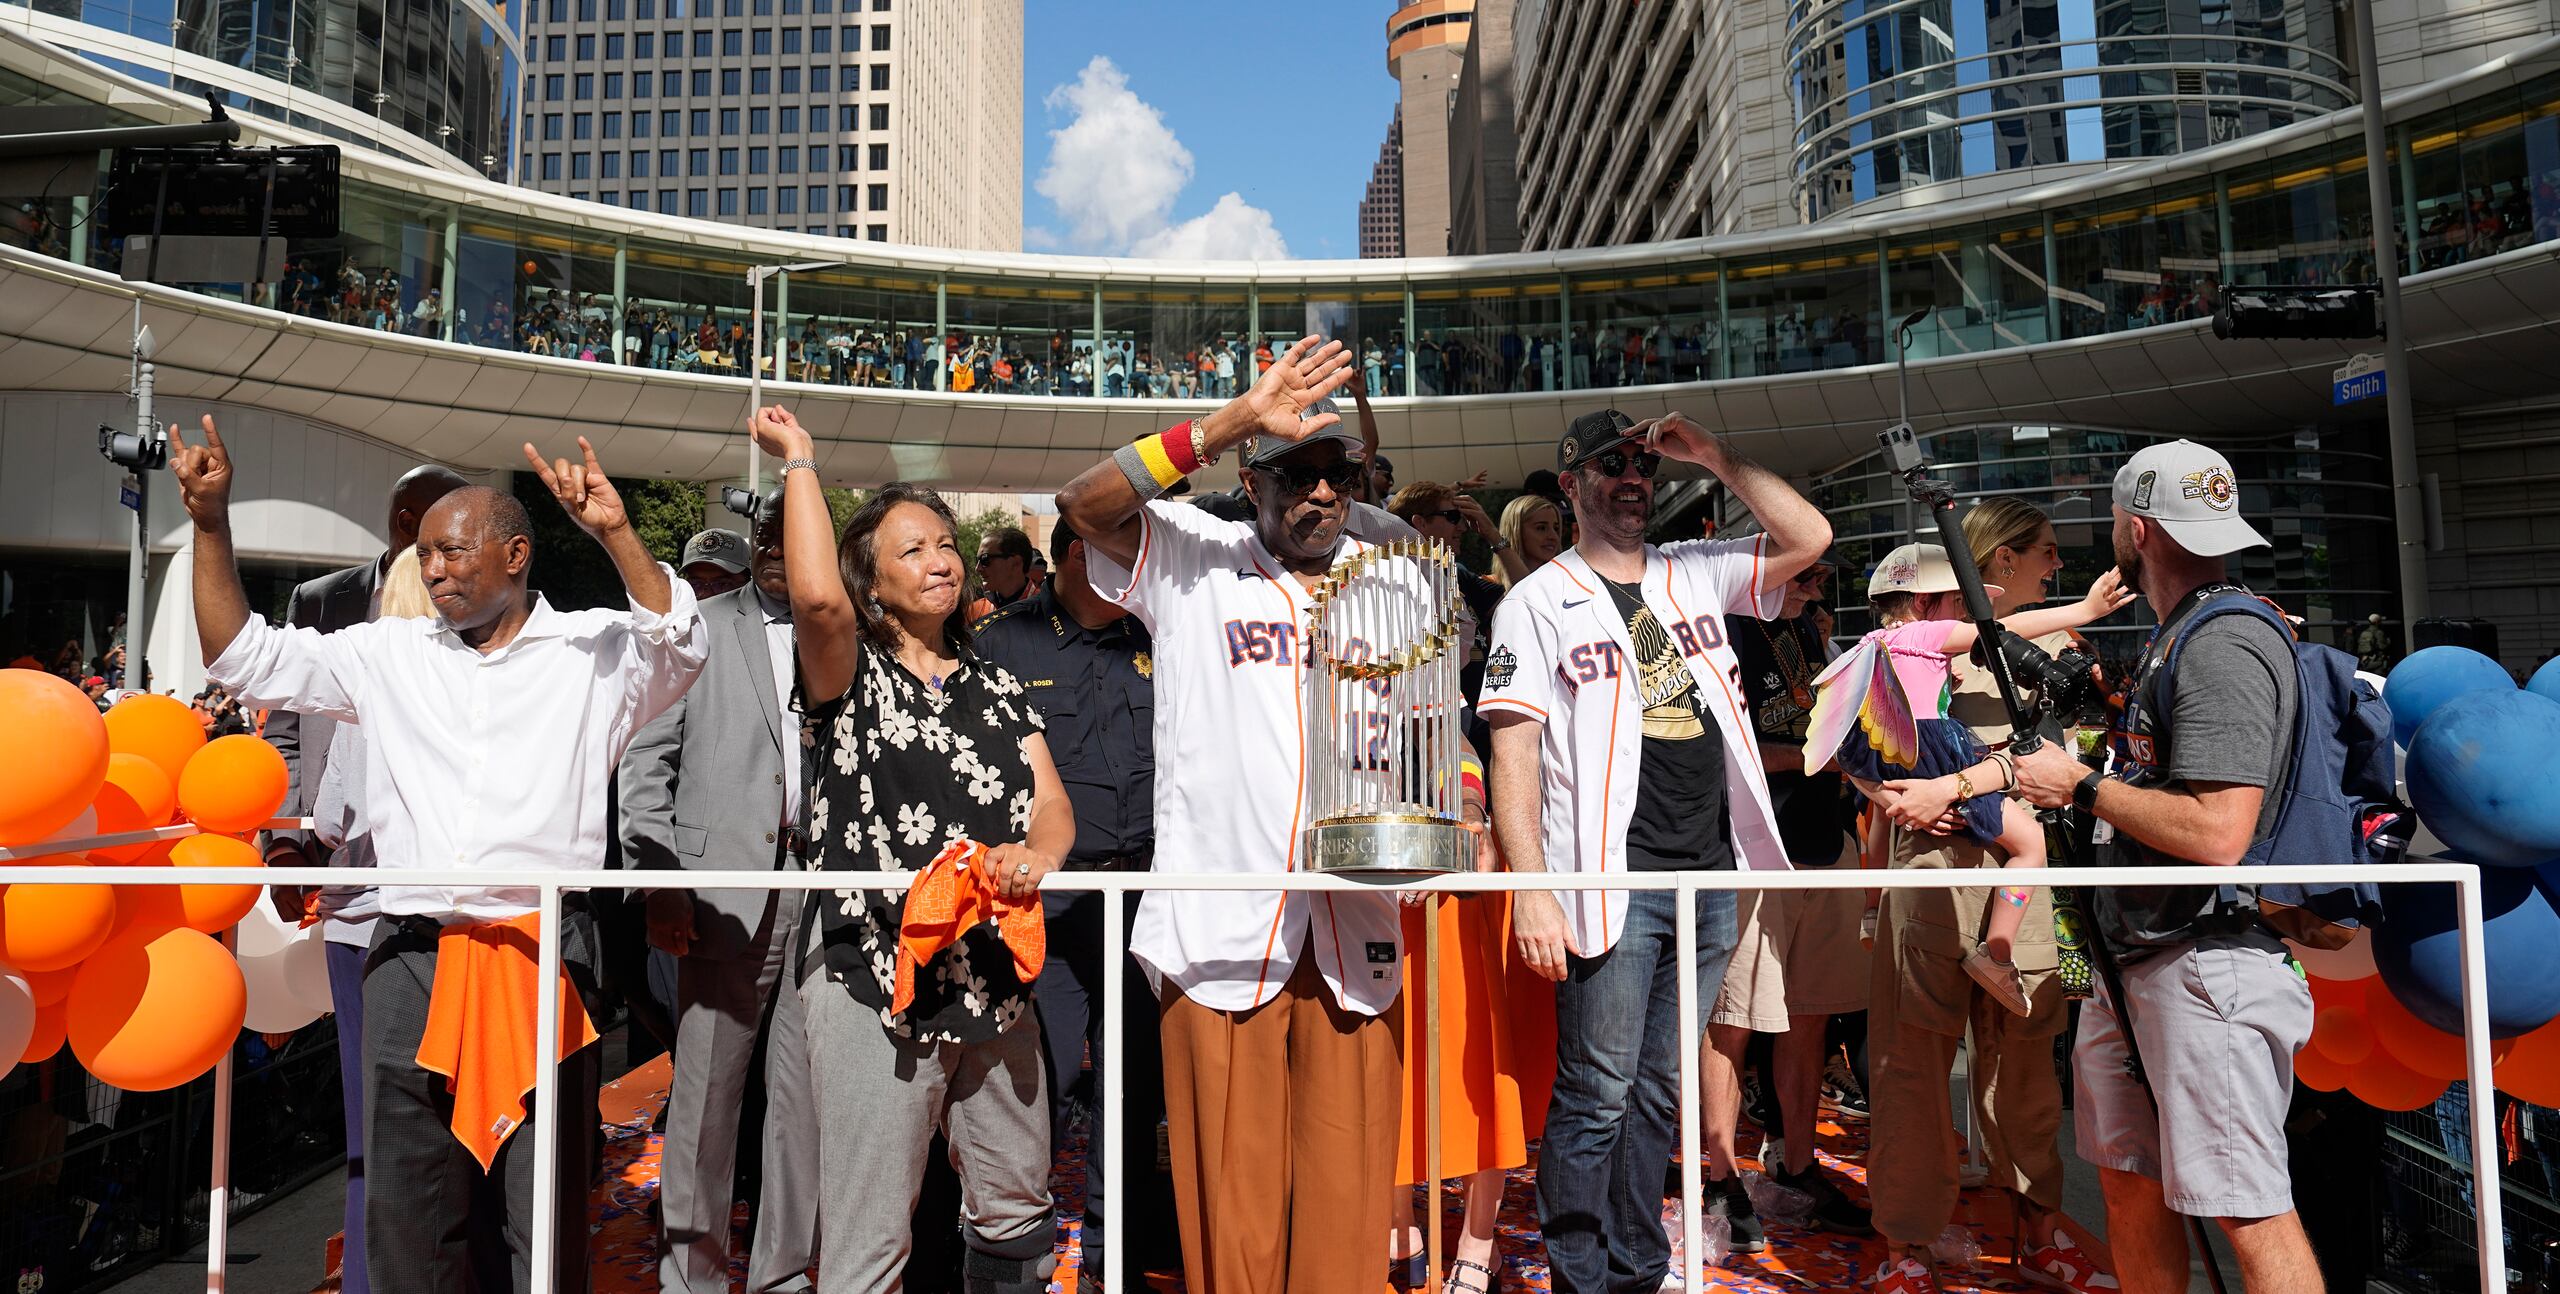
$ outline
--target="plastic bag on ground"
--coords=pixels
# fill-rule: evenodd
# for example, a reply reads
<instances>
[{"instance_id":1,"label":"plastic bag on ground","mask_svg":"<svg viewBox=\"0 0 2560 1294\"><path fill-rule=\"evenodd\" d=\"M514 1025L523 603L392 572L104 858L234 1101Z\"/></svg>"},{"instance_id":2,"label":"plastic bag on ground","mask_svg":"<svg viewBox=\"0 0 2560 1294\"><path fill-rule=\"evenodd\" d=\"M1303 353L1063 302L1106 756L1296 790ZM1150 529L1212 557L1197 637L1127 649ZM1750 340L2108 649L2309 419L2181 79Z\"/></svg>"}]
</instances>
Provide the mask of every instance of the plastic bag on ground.
<instances>
[{"instance_id":1,"label":"plastic bag on ground","mask_svg":"<svg viewBox=\"0 0 2560 1294\"><path fill-rule=\"evenodd\" d=\"M1939 1263L1952 1266L1972 1266L1978 1263L1982 1253L1981 1243L1976 1233L1969 1228L1958 1224L1950 1224L1930 1246L1932 1257Z\"/></svg>"},{"instance_id":2,"label":"plastic bag on ground","mask_svg":"<svg viewBox=\"0 0 2560 1294\"><path fill-rule=\"evenodd\" d=\"M1763 1221L1798 1227L1805 1226L1814 1205L1813 1196L1785 1185L1773 1178L1757 1172L1745 1170L1742 1175L1744 1186L1756 1212Z\"/></svg>"}]
</instances>

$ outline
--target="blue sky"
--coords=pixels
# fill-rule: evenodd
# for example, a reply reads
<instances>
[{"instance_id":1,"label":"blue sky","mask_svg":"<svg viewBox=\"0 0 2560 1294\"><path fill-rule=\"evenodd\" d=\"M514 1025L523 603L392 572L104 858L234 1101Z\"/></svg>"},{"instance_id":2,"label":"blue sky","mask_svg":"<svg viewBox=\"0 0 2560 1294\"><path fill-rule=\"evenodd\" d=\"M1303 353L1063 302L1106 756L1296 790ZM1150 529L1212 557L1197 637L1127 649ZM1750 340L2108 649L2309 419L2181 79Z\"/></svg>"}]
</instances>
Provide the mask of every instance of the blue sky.
<instances>
[{"instance_id":1,"label":"blue sky","mask_svg":"<svg viewBox=\"0 0 2560 1294\"><path fill-rule=\"evenodd\" d=\"M1058 0L1025 0L1025 250L1180 256L1274 256L1325 259L1357 256L1356 209L1396 102L1397 87L1384 66L1384 27L1395 6L1387 0L1309 0L1288 8L1130 0L1104 6Z\"/></svg>"}]
</instances>

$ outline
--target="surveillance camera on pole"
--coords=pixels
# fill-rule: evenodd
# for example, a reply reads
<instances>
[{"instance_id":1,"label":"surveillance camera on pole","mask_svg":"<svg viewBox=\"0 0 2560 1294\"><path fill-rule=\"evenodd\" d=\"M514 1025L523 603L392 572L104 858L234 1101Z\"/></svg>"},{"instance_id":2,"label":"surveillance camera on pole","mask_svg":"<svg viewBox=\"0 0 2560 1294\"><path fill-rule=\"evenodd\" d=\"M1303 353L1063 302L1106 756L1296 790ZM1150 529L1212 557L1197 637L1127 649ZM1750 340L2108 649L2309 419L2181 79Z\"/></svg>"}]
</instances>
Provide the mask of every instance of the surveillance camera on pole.
<instances>
[{"instance_id":1,"label":"surveillance camera on pole","mask_svg":"<svg viewBox=\"0 0 2560 1294\"><path fill-rule=\"evenodd\" d=\"M146 587L150 538L148 504L150 475L168 466L169 444L157 422L154 404L155 367L151 359L156 345L148 327L140 323L140 304L137 299L132 353L131 393L134 403L134 429L120 432L103 423L99 428L99 448L104 458L127 471L121 500L136 513L129 565L127 628L127 687L138 687L145 676L142 669L147 640L144 635Z\"/></svg>"}]
</instances>

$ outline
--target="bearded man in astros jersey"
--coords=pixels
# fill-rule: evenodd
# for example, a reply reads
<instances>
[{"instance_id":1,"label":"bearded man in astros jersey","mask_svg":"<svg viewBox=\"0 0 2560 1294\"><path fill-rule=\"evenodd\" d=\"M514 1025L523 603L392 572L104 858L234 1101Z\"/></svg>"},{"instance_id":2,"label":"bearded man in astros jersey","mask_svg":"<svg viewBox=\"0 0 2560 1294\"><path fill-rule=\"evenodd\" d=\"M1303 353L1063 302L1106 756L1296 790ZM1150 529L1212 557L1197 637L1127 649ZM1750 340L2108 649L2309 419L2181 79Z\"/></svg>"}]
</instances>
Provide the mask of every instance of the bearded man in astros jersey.
<instances>
[{"instance_id":1,"label":"bearded man in astros jersey","mask_svg":"<svg viewBox=\"0 0 2560 1294\"><path fill-rule=\"evenodd\" d=\"M1832 539L1830 523L1788 483L1678 412L1643 424L1611 408L1577 417L1559 443L1558 471L1581 525L1577 544L1518 583L1497 612L1479 705L1492 728L1496 831L1512 871L1787 870L1753 731L1743 713L1738 663L1722 632L1727 614L1774 616L1789 578L1821 557ZM1673 1146L1679 1033L1675 895L1673 891L1521 891L1513 901L1514 936L1524 964L1557 984L1558 1063L1538 1170L1540 1220L1557 1294L1652 1290L1661 1285L1671 1252L1661 1219L1663 1170ZM1734 539L1648 545L1656 476L1667 456L1703 468L1751 511L1766 533ZM1709 1050L1702 1091L1712 1210L1733 1221L1737 1251L1749 1248L1749 1203L1731 1161L1738 1092L1730 1064ZM1697 892L1696 968L1701 1029L1737 940L1733 891Z\"/></svg>"},{"instance_id":2,"label":"bearded man in astros jersey","mask_svg":"<svg viewBox=\"0 0 2560 1294\"><path fill-rule=\"evenodd\" d=\"M1098 594L1141 617L1155 641L1156 871L1283 873L1294 870L1305 814L1305 653L1313 586L1369 539L1413 534L1399 522L1366 517L1360 538L1346 532L1361 472L1358 441L1324 399L1354 375L1346 348L1307 336L1280 354L1250 390L1205 417L1137 442L1081 475L1057 496L1061 513L1088 545L1088 576ZM1142 899L1131 947L1161 994L1165 1090L1186 1280L1196 1294L1340 1294L1381 1284L1376 1237L1388 1215L1398 1138L1400 1051L1387 1011L1401 991L1401 936L1395 901L1385 894L1151 891ZM1241 446L1252 521L1228 521L1159 497L1177 481ZM1470 787L1466 814L1482 822L1481 790Z\"/></svg>"}]
</instances>

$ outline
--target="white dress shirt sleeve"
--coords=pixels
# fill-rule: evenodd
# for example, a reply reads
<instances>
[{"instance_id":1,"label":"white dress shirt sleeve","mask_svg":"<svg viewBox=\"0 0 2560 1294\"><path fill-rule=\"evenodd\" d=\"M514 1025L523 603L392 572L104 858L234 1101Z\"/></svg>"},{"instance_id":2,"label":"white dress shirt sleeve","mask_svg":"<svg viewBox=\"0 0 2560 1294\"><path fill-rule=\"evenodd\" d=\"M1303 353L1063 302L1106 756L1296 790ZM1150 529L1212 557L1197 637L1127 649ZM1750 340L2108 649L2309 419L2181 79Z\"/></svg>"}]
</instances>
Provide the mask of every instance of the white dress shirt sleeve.
<instances>
[{"instance_id":1,"label":"white dress shirt sleeve","mask_svg":"<svg viewBox=\"0 0 2560 1294\"><path fill-rule=\"evenodd\" d=\"M632 618L624 665L632 711L629 727L633 730L662 713L684 695L700 673L707 658L707 646L695 594L670 566L658 564L670 587L670 607L663 613L653 612L634 601L630 604Z\"/></svg>"},{"instance_id":2,"label":"white dress shirt sleeve","mask_svg":"<svg viewBox=\"0 0 2560 1294\"><path fill-rule=\"evenodd\" d=\"M403 622L374 621L325 635L309 627L278 628L254 613L221 654L207 665L207 676L232 691L247 709L286 709L307 714L321 714L346 722L355 722L368 679L366 647L387 632L385 626L403 627Z\"/></svg>"}]
</instances>

